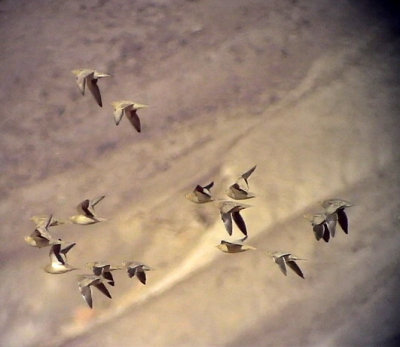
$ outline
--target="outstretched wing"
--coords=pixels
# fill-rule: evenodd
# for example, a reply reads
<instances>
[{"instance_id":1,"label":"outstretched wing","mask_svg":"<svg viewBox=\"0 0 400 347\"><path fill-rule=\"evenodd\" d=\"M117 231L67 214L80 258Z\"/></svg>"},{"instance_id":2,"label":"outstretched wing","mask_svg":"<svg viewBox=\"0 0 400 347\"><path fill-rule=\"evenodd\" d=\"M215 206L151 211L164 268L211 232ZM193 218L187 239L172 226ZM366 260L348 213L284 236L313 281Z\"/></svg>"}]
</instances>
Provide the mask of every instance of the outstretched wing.
<instances>
[{"instance_id":1,"label":"outstretched wing","mask_svg":"<svg viewBox=\"0 0 400 347\"><path fill-rule=\"evenodd\" d=\"M338 220L339 224L345 233L348 234L348 219L346 214L343 208L341 208L337 210Z\"/></svg>"},{"instance_id":2,"label":"outstretched wing","mask_svg":"<svg viewBox=\"0 0 400 347\"><path fill-rule=\"evenodd\" d=\"M136 275L139 280L142 284L146 284L146 276L145 271L141 270L137 270L136 273Z\"/></svg>"},{"instance_id":3,"label":"outstretched wing","mask_svg":"<svg viewBox=\"0 0 400 347\"><path fill-rule=\"evenodd\" d=\"M246 236L247 236L247 229L243 218L242 217L239 212L233 212L232 215L232 217L238 227L242 233Z\"/></svg>"},{"instance_id":4,"label":"outstretched wing","mask_svg":"<svg viewBox=\"0 0 400 347\"><path fill-rule=\"evenodd\" d=\"M96 101L99 106L102 107L102 101L100 92L99 88L97 84L98 79L90 79L86 81L89 89Z\"/></svg>"},{"instance_id":5,"label":"outstretched wing","mask_svg":"<svg viewBox=\"0 0 400 347\"><path fill-rule=\"evenodd\" d=\"M111 295L105 285L101 282L99 283L94 285L97 289L109 298L111 299L112 298Z\"/></svg>"},{"instance_id":6,"label":"outstretched wing","mask_svg":"<svg viewBox=\"0 0 400 347\"><path fill-rule=\"evenodd\" d=\"M121 107L117 107L114 112L113 115L114 115L115 123L118 126L121 120L124 113L124 111Z\"/></svg>"},{"instance_id":7,"label":"outstretched wing","mask_svg":"<svg viewBox=\"0 0 400 347\"><path fill-rule=\"evenodd\" d=\"M225 226L225 228L229 235L232 235L232 217L230 213L222 213L221 211L221 218Z\"/></svg>"},{"instance_id":8,"label":"outstretched wing","mask_svg":"<svg viewBox=\"0 0 400 347\"><path fill-rule=\"evenodd\" d=\"M92 295L90 286L79 286L80 291L82 296L90 308L92 308L93 303L92 302Z\"/></svg>"},{"instance_id":9,"label":"outstretched wing","mask_svg":"<svg viewBox=\"0 0 400 347\"><path fill-rule=\"evenodd\" d=\"M285 276L287 275L287 271L284 258L282 257L278 257L275 261L278 265L281 271Z\"/></svg>"},{"instance_id":10,"label":"outstretched wing","mask_svg":"<svg viewBox=\"0 0 400 347\"><path fill-rule=\"evenodd\" d=\"M248 181L247 181L250 176L254 171L256 169L256 165L249 170L243 174L242 175L241 177L244 179L247 184L248 184Z\"/></svg>"},{"instance_id":11,"label":"outstretched wing","mask_svg":"<svg viewBox=\"0 0 400 347\"><path fill-rule=\"evenodd\" d=\"M296 274L304 279L304 276L300 268L295 261L287 261L286 263Z\"/></svg>"},{"instance_id":12,"label":"outstretched wing","mask_svg":"<svg viewBox=\"0 0 400 347\"><path fill-rule=\"evenodd\" d=\"M137 114L137 111L135 110L131 110L131 111L126 113L128 119L134 128L140 133L141 131L141 125L140 120Z\"/></svg>"},{"instance_id":13,"label":"outstretched wing","mask_svg":"<svg viewBox=\"0 0 400 347\"><path fill-rule=\"evenodd\" d=\"M83 201L77 206L78 213L79 212L90 218L91 218L95 217L90 208L90 201L91 200L87 199Z\"/></svg>"}]
</instances>

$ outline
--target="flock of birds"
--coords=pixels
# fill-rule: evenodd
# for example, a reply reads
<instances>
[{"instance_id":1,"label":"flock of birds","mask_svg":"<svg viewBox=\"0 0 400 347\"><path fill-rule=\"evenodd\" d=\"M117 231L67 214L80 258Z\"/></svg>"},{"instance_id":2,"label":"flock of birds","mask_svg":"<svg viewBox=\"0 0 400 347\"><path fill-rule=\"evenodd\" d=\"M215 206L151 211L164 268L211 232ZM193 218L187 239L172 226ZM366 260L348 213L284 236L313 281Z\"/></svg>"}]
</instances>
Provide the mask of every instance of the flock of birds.
<instances>
[{"instance_id":1,"label":"flock of birds","mask_svg":"<svg viewBox=\"0 0 400 347\"><path fill-rule=\"evenodd\" d=\"M217 248L226 253L237 253L257 249L243 242L249 237L246 224L240 212L251 206L238 201L254 198L255 194L249 191L249 178L256 168L255 166L238 177L234 183L227 188L226 195L232 200L222 199L214 199L211 193L214 181L205 186L197 185L192 191L184 196L193 203L200 204L214 202L219 210L221 219L227 232L231 236L233 232L233 222L244 236L243 238L235 241L221 240ZM104 261L87 262L85 266L93 272L89 274L82 274L78 276L78 286L82 296L89 307L93 308L92 287L96 287L101 293L111 299L111 295L106 285L114 286L115 282L111 272L125 269L130 278L136 277L142 284L146 284L146 274L151 268L143 263L135 261L124 261L117 266ZM34 216L30 219L35 223L35 229L30 235L25 236L25 240L29 245L39 248L50 247L50 262L43 269L50 274L61 274L78 269L68 264L67 254L77 243L67 243L61 239L54 238L49 229L68 222L49 216ZM323 211L311 216L305 216L310 222L317 240L322 239L327 242L334 237L337 224L348 234L348 220L345 209L353 204L341 199L330 199L322 202ZM76 81L83 96L87 87L93 96L97 104L102 107L101 93L97 84L98 79L111 76L92 69L81 69L71 71L76 77ZM81 225L87 225L102 222L107 219L98 216L95 211L95 206L103 200L105 196L100 196L93 199L85 199L77 206L78 214L69 218L70 223ZM130 122L137 132L141 132L141 123L137 114L138 110L148 106L131 101L125 100L113 102L115 124L118 125L124 115ZM279 267L283 274L287 275L287 266L304 279L304 274L295 261L304 260L289 252L273 251L267 253Z\"/></svg>"},{"instance_id":2,"label":"flock of birds","mask_svg":"<svg viewBox=\"0 0 400 347\"><path fill-rule=\"evenodd\" d=\"M61 239L53 238L49 228L67 223L66 221L57 219L51 216L34 216L30 219L35 223L35 230L29 235L24 238L29 245L39 248L50 247L49 257L51 262L43 268L48 274L60 274L79 269L68 264L67 254L77 243L67 243ZM120 264L115 266L107 262L101 261L87 262L85 266L93 272L90 274L83 274L78 276L78 286L81 294L90 308L93 307L92 291L91 287L95 287L107 297L111 298L111 295L105 284L114 286L115 284L112 271L125 269L130 278L135 277L142 283L146 285L146 272L152 269L150 267L142 263L134 261L124 261ZM92 69L79 69L71 71L76 77L76 82L83 96L87 87L93 96L97 104L102 108L102 97L97 83L100 78L110 77L109 74L102 73ZM130 122L137 132L141 132L141 123L137 113L138 110L148 106L127 100L113 102L115 124L118 126L124 115ZM104 195L91 200L87 198L77 206L78 214L69 218L70 223L81 225L85 225L94 224L107 220L95 214L95 206L106 197Z\"/></svg>"},{"instance_id":3,"label":"flock of birds","mask_svg":"<svg viewBox=\"0 0 400 347\"><path fill-rule=\"evenodd\" d=\"M252 250L256 250L256 248L244 243L248 236L247 228L244 220L240 213L240 211L252 206L237 201L254 198L255 194L249 191L249 184L248 180L250 176L255 170L257 166L254 166L237 178L237 179L226 191L226 195L233 200L213 199L210 189L214 186L214 181L205 186L196 185L192 192L185 195L188 200L198 204L206 203L214 201L219 211L227 233L231 236L233 229L233 220L240 231L245 236L241 239L234 241L221 240L219 245L215 246L221 251L227 253L237 253ZM348 218L345 209L353 204L341 199L329 199L321 202L323 208L322 212L312 215L303 216L310 221L313 228L314 234L318 242L321 238L328 243L335 235L337 223L347 235L348 233ZM286 277L287 273L287 266L304 279L304 274L296 262L298 260L305 260L289 252L275 251L265 251L272 258Z\"/></svg>"}]
</instances>

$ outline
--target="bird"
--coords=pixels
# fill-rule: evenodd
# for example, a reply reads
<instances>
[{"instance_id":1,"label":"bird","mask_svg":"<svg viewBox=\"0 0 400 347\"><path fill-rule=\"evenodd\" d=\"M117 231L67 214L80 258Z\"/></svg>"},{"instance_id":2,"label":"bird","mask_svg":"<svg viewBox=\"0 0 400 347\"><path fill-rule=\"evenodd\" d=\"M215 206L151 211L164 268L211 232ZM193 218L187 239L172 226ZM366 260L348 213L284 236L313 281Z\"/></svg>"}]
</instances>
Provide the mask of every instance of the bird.
<instances>
[{"instance_id":1,"label":"bird","mask_svg":"<svg viewBox=\"0 0 400 347\"><path fill-rule=\"evenodd\" d=\"M248 237L246 225L241 215L240 216L240 211L246 208L251 207L250 205L242 204L238 203L234 201L225 200L217 201L217 207L219 208L222 221L224 222L225 228L229 235L232 235L232 218L239 229L245 236L244 240Z\"/></svg>"},{"instance_id":2,"label":"bird","mask_svg":"<svg viewBox=\"0 0 400 347\"><path fill-rule=\"evenodd\" d=\"M297 275L304 279L305 278L300 268L295 261L298 260L306 260L304 259L298 258L298 257L290 253L282 252L268 252L268 254L272 257L276 264L277 264L284 275L287 276L287 272L286 265L292 269Z\"/></svg>"},{"instance_id":3,"label":"bird","mask_svg":"<svg viewBox=\"0 0 400 347\"><path fill-rule=\"evenodd\" d=\"M32 246L33 247L41 248L45 247L50 246L56 242L59 242L53 238L49 232L48 228L49 228L52 223L52 215L50 215L45 223L40 224L36 226L35 230L28 236L24 237L25 242Z\"/></svg>"},{"instance_id":4,"label":"bird","mask_svg":"<svg viewBox=\"0 0 400 347\"><path fill-rule=\"evenodd\" d=\"M105 218L98 217L95 213L94 208L100 201L104 199L104 195L95 198L91 200L87 199L81 202L77 207L77 209L80 214L70 217L70 221L75 224L86 225L106 221Z\"/></svg>"},{"instance_id":5,"label":"bird","mask_svg":"<svg viewBox=\"0 0 400 347\"><path fill-rule=\"evenodd\" d=\"M105 262L96 261L94 262L90 262L86 263L86 266L93 271L93 274L97 276L101 276L107 280L109 285L114 286L115 284L111 271L122 269L122 267L115 267L110 264Z\"/></svg>"},{"instance_id":6,"label":"bird","mask_svg":"<svg viewBox=\"0 0 400 347\"><path fill-rule=\"evenodd\" d=\"M226 192L227 195L233 199L238 200L247 199L255 197L254 193L249 192L248 178L249 178L256 168L256 165L244 173L240 176L238 178L235 183L230 186Z\"/></svg>"},{"instance_id":7,"label":"bird","mask_svg":"<svg viewBox=\"0 0 400 347\"><path fill-rule=\"evenodd\" d=\"M35 215L30 218L31 221L35 223L36 227L38 227L46 224L49 217L49 216L42 215L38 216ZM54 226L65 224L65 221L52 217L52 220L49 226L49 227Z\"/></svg>"},{"instance_id":8,"label":"bird","mask_svg":"<svg viewBox=\"0 0 400 347\"><path fill-rule=\"evenodd\" d=\"M141 133L141 123L139 118L137 114L137 110L148 107L148 105L140 104L133 101L125 100L120 101L116 101L111 103L114 109L114 117L116 125L118 126L124 114L128 119L137 132Z\"/></svg>"},{"instance_id":9,"label":"bird","mask_svg":"<svg viewBox=\"0 0 400 347\"><path fill-rule=\"evenodd\" d=\"M340 226L345 233L348 234L348 220L347 216L345 212L345 208L353 206L350 202L340 199L327 199L329 200L322 201L321 204L323 208L324 208L327 215L332 215L336 214L337 216L337 220Z\"/></svg>"},{"instance_id":10,"label":"bird","mask_svg":"<svg viewBox=\"0 0 400 347\"><path fill-rule=\"evenodd\" d=\"M304 215L304 218L310 221L317 241L318 241L322 238L325 242L329 242L331 236L334 237L336 228L336 219L335 215L328 215L325 213L319 213L312 215Z\"/></svg>"},{"instance_id":11,"label":"bird","mask_svg":"<svg viewBox=\"0 0 400 347\"><path fill-rule=\"evenodd\" d=\"M249 250L255 250L256 248L252 246L243 244L240 240L238 241L231 241L221 240L219 245L215 246L223 252L228 253L236 253L243 252Z\"/></svg>"},{"instance_id":12,"label":"bird","mask_svg":"<svg viewBox=\"0 0 400 347\"><path fill-rule=\"evenodd\" d=\"M151 270L151 268L146 265L139 262L131 261L123 261L122 266L126 268L129 278L136 276L141 283L145 285L146 283L146 276L145 272Z\"/></svg>"},{"instance_id":13,"label":"bird","mask_svg":"<svg viewBox=\"0 0 400 347\"><path fill-rule=\"evenodd\" d=\"M83 96L85 93L85 88L86 84L96 101L99 106L102 107L102 100L99 88L97 84L98 79L106 77L110 77L110 75L105 73L101 73L93 69L76 69L71 71L76 77L76 81L80 90Z\"/></svg>"},{"instance_id":14,"label":"bird","mask_svg":"<svg viewBox=\"0 0 400 347\"><path fill-rule=\"evenodd\" d=\"M203 203L210 202L214 200L212 197L210 190L213 186L215 182L211 182L205 186L196 185L196 186L192 192L185 194L185 198L195 203Z\"/></svg>"},{"instance_id":15,"label":"bird","mask_svg":"<svg viewBox=\"0 0 400 347\"><path fill-rule=\"evenodd\" d=\"M67 263L67 254L70 249L75 246L76 243L73 243L63 248L62 247L63 241L60 239L58 239L58 242L52 245L49 254L50 260L50 264L46 265L44 269L47 273L54 274L61 274L67 272L78 269L71 266Z\"/></svg>"},{"instance_id":16,"label":"bird","mask_svg":"<svg viewBox=\"0 0 400 347\"><path fill-rule=\"evenodd\" d=\"M92 293L91 286L95 287L106 296L111 299L112 298L110 293L105 285L104 286L103 280L100 276L92 275L79 275L78 278L78 284L80 292L85 301L91 309L93 308Z\"/></svg>"}]
</instances>

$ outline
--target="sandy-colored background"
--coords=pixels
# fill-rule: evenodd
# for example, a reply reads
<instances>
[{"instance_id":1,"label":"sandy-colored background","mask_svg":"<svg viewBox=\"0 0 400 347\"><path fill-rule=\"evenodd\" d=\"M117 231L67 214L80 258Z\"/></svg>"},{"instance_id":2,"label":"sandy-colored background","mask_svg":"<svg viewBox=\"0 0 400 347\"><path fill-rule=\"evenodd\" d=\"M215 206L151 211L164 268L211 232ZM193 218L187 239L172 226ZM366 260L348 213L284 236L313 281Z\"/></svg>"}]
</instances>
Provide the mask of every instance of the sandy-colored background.
<instances>
[{"instance_id":1,"label":"sandy-colored background","mask_svg":"<svg viewBox=\"0 0 400 347\"><path fill-rule=\"evenodd\" d=\"M0 1L0 165L1 275L0 346L395 346L399 344L400 176L400 76L398 8L389 1L379 7L367 1L211 0L187 1L147 0L87 1L9 0ZM70 263L81 268L86 261L136 259L154 267L146 287L118 272L112 301L94 292L94 310L88 309L77 289L76 272L52 277L41 269L48 262L48 249L34 249L25 244L22 238L33 230L30 215L51 213L63 219L75 213L75 206L85 198L102 194L108 196L96 209L108 222L90 226L64 225L52 229L57 236L78 244L69 254ZM215 180L214 196L224 198L224 190L236 177L256 163L257 167L249 182L257 197L249 202L254 206L243 212L249 231L249 242L260 250L233 255L220 253L214 246L227 236L215 205L193 205L182 196L196 185ZM331 243L317 242L303 214L319 211L319 200L338 196L356 204L349 211L350 235L340 232ZM82 98L70 70L81 67L93 67L114 77L99 81L104 107L100 110L89 93ZM140 113L144 132L137 134L125 118L117 128L112 117L111 101L128 98L151 106ZM309 260L300 264L306 275L306 281L290 273L285 278L264 250L288 250Z\"/></svg>"}]
</instances>

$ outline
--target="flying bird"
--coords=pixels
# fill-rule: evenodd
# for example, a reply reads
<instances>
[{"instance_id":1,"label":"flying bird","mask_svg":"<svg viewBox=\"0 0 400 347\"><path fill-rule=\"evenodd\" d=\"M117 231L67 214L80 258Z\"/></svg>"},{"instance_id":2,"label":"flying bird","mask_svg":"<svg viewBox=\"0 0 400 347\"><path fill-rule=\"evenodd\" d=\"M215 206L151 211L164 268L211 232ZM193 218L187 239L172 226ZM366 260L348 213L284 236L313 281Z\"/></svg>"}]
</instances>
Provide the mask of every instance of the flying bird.
<instances>
[{"instance_id":1,"label":"flying bird","mask_svg":"<svg viewBox=\"0 0 400 347\"><path fill-rule=\"evenodd\" d=\"M209 202L214 200L212 197L210 190L213 186L215 182L210 182L208 185L204 186L197 185L192 192L185 194L185 198L195 203L204 203Z\"/></svg>"},{"instance_id":2,"label":"flying bird","mask_svg":"<svg viewBox=\"0 0 400 347\"><path fill-rule=\"evenodd\" d=\"M256 248L252 246L243 244L241 241L231 241L221 240L219 245L215 246L223 252L228 253L236 253L243 252L249 250L255 250Z\"/></svg>"},{"instance_id":3,"label":"flying bird","mask_svg":"<svg viewBox=\"0 0 400 347\"><path fill-rule=\"evenodd\" d=\"M71 222L77 224L86 225L106 221L106 219L104 218L98 217L95 213L94 208L99 202L103 200L105 196L103 195L91 200L87 199L81 202L77 207L77 209L80 214L70 217Z\"/></svg>"},{"instance_id":4,"label":"flying bird","mask_svg":"<svg viewBox=\"0 0 400 347\"><path fill-rule=\"evenodd\" d=\"M245 236L244 240L248 237L246 225L241 215L240 216L240 211L246 208L251 207L250 205L241 204L233 201L223 200L217 202L217 206L220 211L221 218L225 226L225 228L229 235L232 235L232 218L239 229Z\"/></svg>"},{"instance_id":5,"label":"flying bird","mask_svg":"<svg viewBox=\"0 0 400 347\"><path fill-rule=\"evenodd\" d=\"M76 81L80 90L83 96L85 93L85 86L87 86L99 106L102 107L102 100L99 88L97 84L98 79L111 76L109 74L101 73L95 70L91 69L76 69L71 72L76 76Z\"/></svg>"},{"instance_id":6,"label":"flying bird","mask_svg":"<svg viewBox=\"0 0 400 347\"><path fill-rule=\"evenodd\" d=\"M97 262L89 262L85 265L92 270L94 275L98 276L102 276L103 278L107 280L109 285L114 286L115 284L111 271L118 270L122 269L122 267L115 267L110 264L109 263L96 261Z\"/></svg>"},{"instance_id":7,"label":"flying bird","mask_svg":"<svg viewBox=\"0 0 400 347\"><path fill-rule=\"evenodd\" d=\"M325 213L319 213L312 215L304 215L304 218L308 220L311 224L317 241L318 241L322 238L325 242L329 242L330 238L335 236L337 218L335 214L329 215Z\"/></svg>"},{"instance_id":8,"label":"flying bird","mask_svg":"<svg viewBox=\"0 0 400 347\"><path fill-rule=\"evenodd\" d=\"M252 173L253 173L256 168L256 165L249 170L244 173L237 179L235 183L230 186L226 192L227 195L232 198L238 200L247 199L255 197L254 193L249 192L249 188L248 179Z\"/></svg>"},{"instance_id":9,"label":"flying bird","mask_svg":"<svg viewBox=\"0 0 400 347\"><path fill-rule=\"evenodd\" d=\"M139 104L132 101L124 100L122 101L111 102L114 109L114 117L116 125L118 126L124 114L138 133L142 132L141 131L141 123L137 114L137 110L148 107L148 105Z\"/></svg>"},{"instance_id":10,"label":"flying bird","mask_svg":"<svg viewBox=\"0 0 400 347\"><path fill-rule=\"evenodd\" d=\"M30 219L31 221L35 223L36 227L40 227L41 226L46 225L49 218L49 216L41 215L39 216L32 216ZM65 221L52 217L51 224L50 222L49 227L56 226L60 225L65 224Z\"/></svg>"},{"instance_id":11,"label":"flying bird","mask_svg":"<svg viewBox=\"0 0 400 347\"><path fill-rule=\"evenodd\" d=\"M353 206L351 203L341 199L328 199L330 200L326 200L321 203L322 207L324 208L327 215L337 215L337 220L340 226L345 233L348 234L348 220L347 216L345 212L345 208Z\"/></svg>"},{"instance_id":12,"label":"flying bird","mask_svg":"<svg viewBox=\"0 0 400 347\"><path fill-rule=\"evenodd\" d=\"M91 309L93 307L92 294L91 286L95 287L106 296L111 299L111 295L106 287L103 282L103 280L101 277L94 275L81 275L77 278L79 279L78 284L80 292L85 301Z\"/></svg>"},{"instance_id":13,"label":"flying bird","mask_svg":"<svg viewBox=\"0 0 400 347\"><path fill-rule=\"evenodd\" d=\"M296 260L304 260L290 253L280 252L268 252L268 254L272 257L276 264L277 264L284 275L287 276L287 272L286 265L293 270L296 274L304 279L304 277L303 273L298 265L297 266Z\"/></svg>"},{"instance_id":14,"label":"flying bird","mask_svg":"<svg viewBox=\"0 0 400 347\"><path fill-rule=\"evenodd\" d=\"M139 262L131 261L123 261L122 266L126 268L129 278L136 276L138 279L142 284L146 284L146 273L144 272L152 270L151 269L151 268L146 265Z\"/></svg>"},{"instance_id":15,"label":"flying bird","mask_svg":"<svg viewBox=\"0 0 400 347\"><path fill-rule=\"evenodd\" d=\"M67 263L67 254L70 249L75 246L76 243L73 243L63 248L62 247L63 242L59 238L58 243L53 244L50 250L49 255L51 262L43 269L47 272L51 274L60 274L68 272L77 269L71 266Z\"/></svg>"},{"instance_id":16,"label":"flying bird","mask_svg":"<svg viewBox=\"0 0 400 347\"><path fill-rule=\"evenodd\" d=\"M25 242L34 247L40 248L49 246L53 244L59 242L53 238L49 232L48 228L49 228L52 223L52 215L50 215L47 219L45 223L42 223L36 226L35 230L28 236L24 237Z\"/></svg>"}]
</instances>

